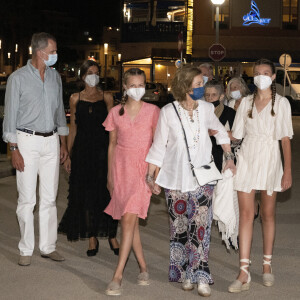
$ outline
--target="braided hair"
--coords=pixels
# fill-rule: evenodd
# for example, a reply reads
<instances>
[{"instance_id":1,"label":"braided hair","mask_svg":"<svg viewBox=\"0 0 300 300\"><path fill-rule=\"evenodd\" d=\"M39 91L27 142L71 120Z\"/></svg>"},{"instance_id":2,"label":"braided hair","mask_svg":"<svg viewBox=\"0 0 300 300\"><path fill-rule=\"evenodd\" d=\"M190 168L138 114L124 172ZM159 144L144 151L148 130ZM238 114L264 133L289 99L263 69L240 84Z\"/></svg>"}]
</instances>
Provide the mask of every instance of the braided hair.
<instances>
[{"instance_id":1,"label":"braided hair","mask_svg":"<svg viewBox=\"0 0 300 300\"><path fill-rule=\"evenodd\" d=\"M125 110L124 109L126 102L128 99L128 95L126 94L126 90L124 89L124 85L128 84L127 83L128 78L131 76L137 76L142 75L144 78L145 84L146 82L146 76L144 71L138 68L130 68L124 73L123 80L123 95L120 103L121 105L121 109L120 107L119 114L120 116L124 115Z\"/></svg>"},{"instance_id":2,"label":"braided hair","mask_svg":"<svg viewBox=\"0 0 300 300\"><path fill-rule=\"evenodd\" d=\"M272 74L275 74L275 65L270 60L266 59L263 58L255 62L254 69L256 66L263 65L267 65L271 68ZM275 116L274 106L275 104L276 92L276 85L274 81L273 81L271 86L272 98L272 102L271 115L274 116ZM252 103L251 108L248 113L248 117L251 118L253 118L253 113L254 103L257 96L257 88L255 88L253 95Z\"/></svg>"}]
</instances>

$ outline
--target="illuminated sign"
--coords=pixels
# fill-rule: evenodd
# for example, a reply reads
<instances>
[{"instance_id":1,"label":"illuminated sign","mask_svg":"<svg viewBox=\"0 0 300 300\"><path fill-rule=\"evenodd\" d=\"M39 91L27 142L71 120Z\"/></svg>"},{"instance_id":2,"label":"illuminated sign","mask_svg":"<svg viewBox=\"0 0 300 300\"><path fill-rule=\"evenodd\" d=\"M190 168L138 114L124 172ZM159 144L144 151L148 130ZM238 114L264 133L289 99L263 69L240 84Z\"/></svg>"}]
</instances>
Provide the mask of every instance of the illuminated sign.
<instances>
[{"instance_id":1,"label":"illuminated sign","mask_svg":"<svg viewBox=\"0 0 300 300\"><path fill-rule=\"evenodd\" d=\"M243 20L244 20L243 26L248 26L252 24L258 24L263 26L269 24L271 20L270 18L260 18L260 12L256 3L254 2L256 1L251 1L251 10L248 14L243 16Z\"/></svg>"}]
</instances>

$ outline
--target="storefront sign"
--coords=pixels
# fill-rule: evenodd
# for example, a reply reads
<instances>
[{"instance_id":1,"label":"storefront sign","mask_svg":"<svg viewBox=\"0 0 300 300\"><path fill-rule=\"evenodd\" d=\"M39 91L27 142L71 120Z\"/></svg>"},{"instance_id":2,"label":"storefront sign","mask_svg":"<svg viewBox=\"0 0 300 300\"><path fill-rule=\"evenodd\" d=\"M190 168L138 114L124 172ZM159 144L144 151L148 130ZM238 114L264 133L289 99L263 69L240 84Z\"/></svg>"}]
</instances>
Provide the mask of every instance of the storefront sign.
<instances>
[{"instance_id":1,"label":"storefront sign","mask_svg":"<svg viewBox=\"0 0 300 300\"><path fill-rule=\"evenodd\" d=\"M255 1L251 1L251 10L248 14L243 16L243 20L244 20L243 26L249 26L252 24L256 24L264 26L269 24L271 20L270 18L261 18L259 9Z\"/></svg>"}]
</instances>

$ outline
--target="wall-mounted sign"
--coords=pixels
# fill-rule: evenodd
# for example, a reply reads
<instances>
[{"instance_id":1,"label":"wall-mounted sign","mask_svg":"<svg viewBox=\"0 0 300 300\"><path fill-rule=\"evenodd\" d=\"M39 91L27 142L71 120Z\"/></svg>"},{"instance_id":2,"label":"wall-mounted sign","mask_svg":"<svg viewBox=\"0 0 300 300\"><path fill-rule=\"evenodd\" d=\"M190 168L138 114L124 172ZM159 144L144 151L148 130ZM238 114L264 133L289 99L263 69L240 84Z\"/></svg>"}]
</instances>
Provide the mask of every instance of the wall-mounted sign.
<instances>
[{"instance_id":1,"label":"wall-mounted sign","mask_svg":"<svg viewBox=\"0 0 300 300\"><path fill-rule=\"evenodd\" d=\"M249 26L252 24L256 24L264 26L269 24L271 20L270 18L261 18L259 9L255 1L252 0L251 3L251 11L247 14L243 16L243 20L244 20L243 26Z\"/></svg>"}]
</instances>

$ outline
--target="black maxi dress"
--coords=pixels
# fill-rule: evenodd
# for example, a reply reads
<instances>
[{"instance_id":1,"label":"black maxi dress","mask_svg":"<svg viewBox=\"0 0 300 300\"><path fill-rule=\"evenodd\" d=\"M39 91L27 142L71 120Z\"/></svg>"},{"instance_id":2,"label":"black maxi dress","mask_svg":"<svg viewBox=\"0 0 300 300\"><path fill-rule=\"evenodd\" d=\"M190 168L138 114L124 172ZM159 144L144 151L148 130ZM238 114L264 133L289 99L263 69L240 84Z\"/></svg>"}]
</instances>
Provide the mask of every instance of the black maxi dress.
<instances>
[{"instance_id":1,"label":"black maxi dress","mask_svg":"<svg viewBox=\"0 0 300 300\"><path fill-rule=\"evenodd\" d=\"M108 113L105 101L101 100L94 102L79 100L76 109L76 116L77 132L71 154L71 173L69 179L69 188L68 205L58 228L58 232L66 234L69 241L75 241L82 238L99 237L107 237L112 238L116 236L118 221L112 219L112 217L103 212L110 200L110 196L107 187L107 161L109 137L102 124L106 118Z\"/></svg>"}]
</instances>

